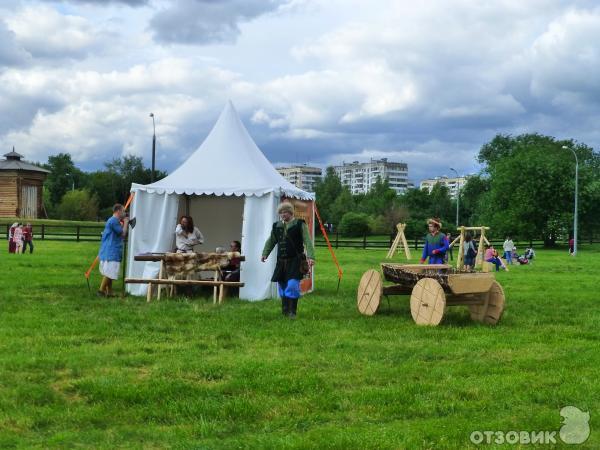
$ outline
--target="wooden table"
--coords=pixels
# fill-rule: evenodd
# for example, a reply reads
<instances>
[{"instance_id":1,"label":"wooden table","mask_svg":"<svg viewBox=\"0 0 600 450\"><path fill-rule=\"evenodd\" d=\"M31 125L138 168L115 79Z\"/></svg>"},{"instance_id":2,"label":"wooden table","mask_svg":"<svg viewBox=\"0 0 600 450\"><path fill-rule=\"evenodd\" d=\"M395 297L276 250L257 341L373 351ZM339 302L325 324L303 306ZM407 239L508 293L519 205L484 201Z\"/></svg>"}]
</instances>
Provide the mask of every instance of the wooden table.
<instances>
[{"instance_id":1,"label":"wooden table","mask_svg":"<svg viewBox=\"0 0 600 450\"><path fill-rule=\"evenodd\" d=\"M188 285L186 286L197 285L213 286L213 302L217 304L217 297L219 303L222 303L224 298L224 286L237 287L243 287L245 283L237 282L229 282L221 280L221 273L220 269L214 270L213 280L179 280L164 278L164 273L165 269L164 265L166 253L146 253L133 256L135 261L150 262L160 262L160 266L158 279L130 278L126 279L124 283L135 284L148 284L147 298L147 302L151 301L153 284L156 284L158 289L157 298L160 301L162 288L167 286ZM237 258L242 262L245 261L245 256L241 255ZM216 253L209 253L212 255L217 255ZM224 255L218 254L220 256Z\"/></svg>"}]
</instances>

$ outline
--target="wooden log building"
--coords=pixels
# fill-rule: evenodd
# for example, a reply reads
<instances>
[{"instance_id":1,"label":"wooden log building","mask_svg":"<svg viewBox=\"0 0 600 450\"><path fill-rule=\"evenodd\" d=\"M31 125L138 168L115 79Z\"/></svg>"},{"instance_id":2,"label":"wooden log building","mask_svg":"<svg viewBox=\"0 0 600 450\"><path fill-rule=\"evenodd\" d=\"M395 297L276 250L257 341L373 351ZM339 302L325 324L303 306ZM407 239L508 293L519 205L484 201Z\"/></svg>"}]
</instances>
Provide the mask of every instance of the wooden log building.
<instances>
[{"instance_id":1,"label":"wooden log building","mask_svg":"<svg viewBox=\"0 0 600 450\"><path fill-rule=\"evenodd\" d=\"M5 159L0 161L0 217L9 217L36 218L44 216L43 203L43 184L49 171L35 165L22 160L23 156L15 152L13 147L12 151L4 155Z\"/></svg>"}]
</instances>

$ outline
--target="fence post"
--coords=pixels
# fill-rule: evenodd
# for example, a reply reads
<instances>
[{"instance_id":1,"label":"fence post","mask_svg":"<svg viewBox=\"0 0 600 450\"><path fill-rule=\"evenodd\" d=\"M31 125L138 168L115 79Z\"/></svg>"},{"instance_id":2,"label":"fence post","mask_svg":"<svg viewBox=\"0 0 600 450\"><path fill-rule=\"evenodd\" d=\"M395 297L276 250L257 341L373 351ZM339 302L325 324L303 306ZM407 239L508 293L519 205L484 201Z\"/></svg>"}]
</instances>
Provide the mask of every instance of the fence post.
<instances>
[{"instance_id":1,"label":"fence post","mask_svg":"<svg viewBox=\"0 0 600 450\"><path fill-rule=\"evenodd\" d=\"M80 225L77 225L77 237L76 239L78 243L80 240Z\"/></svg>"},{"instance_id":2,"label":"fence post","mask_svg":"<svg viewBox=\"0 0 600 450\"><path fill-rule=\"evenodd\" d=\"M364 234L363 239L363 249L366 249L366 244L367 236L368 235Z\"/></svg>"},{"instance_id":3,"label":"fence post","mask_svg":"<svg viewBox=\"0 0 600 450\"><path fill-rule=\"evenodd\" d=\"M42 224L42 226L41 239L44 240L45 238L45 224Z\"/></svg>"},{"instance_id":4,"label":"fence post","mask_svg":"<svg viewBox=\"0 0 600 450\"><path fill-rule=\"evenodd\" d=\"M337 250L339 247L339 233L336 229L336 235L335 246Z\"/></svg>"}]
</instances>

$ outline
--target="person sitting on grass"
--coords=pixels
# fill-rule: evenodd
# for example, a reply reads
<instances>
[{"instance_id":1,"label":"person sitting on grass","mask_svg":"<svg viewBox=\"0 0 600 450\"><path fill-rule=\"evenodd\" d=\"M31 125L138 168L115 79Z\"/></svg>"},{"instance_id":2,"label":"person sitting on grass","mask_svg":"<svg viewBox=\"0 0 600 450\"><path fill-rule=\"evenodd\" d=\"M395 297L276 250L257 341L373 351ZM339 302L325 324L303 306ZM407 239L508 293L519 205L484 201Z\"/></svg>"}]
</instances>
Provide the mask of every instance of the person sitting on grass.
<instances>
[{"instance_id":1,"label":"person sitting on grass","mask_svg":"<svg viewBox=\"0 0 600 450\"><path fill-rule=\"evenodd\" d=\"M99 258L100 262L99 269L103 277L97 295L104 297L113 297L112 282L118 279L123 250L123 240L126 236L128 228L129 218L125 216L124 206L116 203L113 207L113 214L107 221L102 235L99 253ZM121 220L124 222L121 226Z\"/></svg>"},{"instance_id":2,"label":"person sitting on grass","mask_svg":"<svg viewBox=\"0 0 600 450\"><path fill-rule=\"evenodd\" d=\"M526 258L531 262L535 257L535 252L533 248L531 247L527 247L524 253L525 258Z\"/></svg>"},{"instance_id":3,"label":"person sitting on grass","mask_svg":"<svg viewBox=\"0 0 600 450\"><path fill-rule=\"evenodd\" d=\"M181 217L180 222L176 227L175 233L176 235L176 253L189 253L194 251L193 247L203 243L204 239L202 234L198 228L194 226L193 217L185 215Z\"/></svg>"},{"instance_id":4,"label":"person sitting on grass","mask_svg":"<svg viewBox=\"0 0 600 450\"><path fill-rule=\"evenodd\" d=\"M422 255L420 262L423 264L429 257L429 264L444 264L445 255L449 248L449 243L444 233L441 232L442 224L439 218L432 218L428 220L428 229L429 233L426 235Z\"/></svg>"},{"instance_id":5,"label":"person sitting on grass","mask_svg":"<svg viewBox=\"0 0 600 450\"><path fill-rule=\"evenodd\" d=\"M495 265L497 271L501 269L508 270L506 266L499 257L497 252L492 245L486 245L486 250L484 256L484 260Z\"/></svg>"}]
</instances>

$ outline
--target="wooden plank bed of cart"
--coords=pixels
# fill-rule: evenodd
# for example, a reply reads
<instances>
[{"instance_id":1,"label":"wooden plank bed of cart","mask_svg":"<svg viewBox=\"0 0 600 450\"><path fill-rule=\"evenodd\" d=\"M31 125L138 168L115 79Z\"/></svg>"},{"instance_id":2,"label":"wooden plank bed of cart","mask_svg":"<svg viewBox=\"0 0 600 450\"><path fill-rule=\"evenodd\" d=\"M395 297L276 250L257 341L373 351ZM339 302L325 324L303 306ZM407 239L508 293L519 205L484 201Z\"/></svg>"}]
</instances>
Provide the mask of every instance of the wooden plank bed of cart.
<instances>
[{"instance_id":1,"label":"wooden plank bed of cart","mask_svg":"<svg viewBox=\"0 0 600 450\"><path fill-rule=\"evenodd\" d=\"M504 291L492 273L470 272L455 269L445 264L403 264L381 263L382 276L378 271L372 269L364 273L360 281L357 294L357 305L360 312L365 315L373 315L377 312L383 296L398 295L410 295L411 316L418 325L438 325L443 318L446 308L450 306L463 305L468 307L472 319L487 324L496 324L500 319L504 309L505 301ZM384 286L384 279L394 284Z\"/></svg>"}]
</instances>

